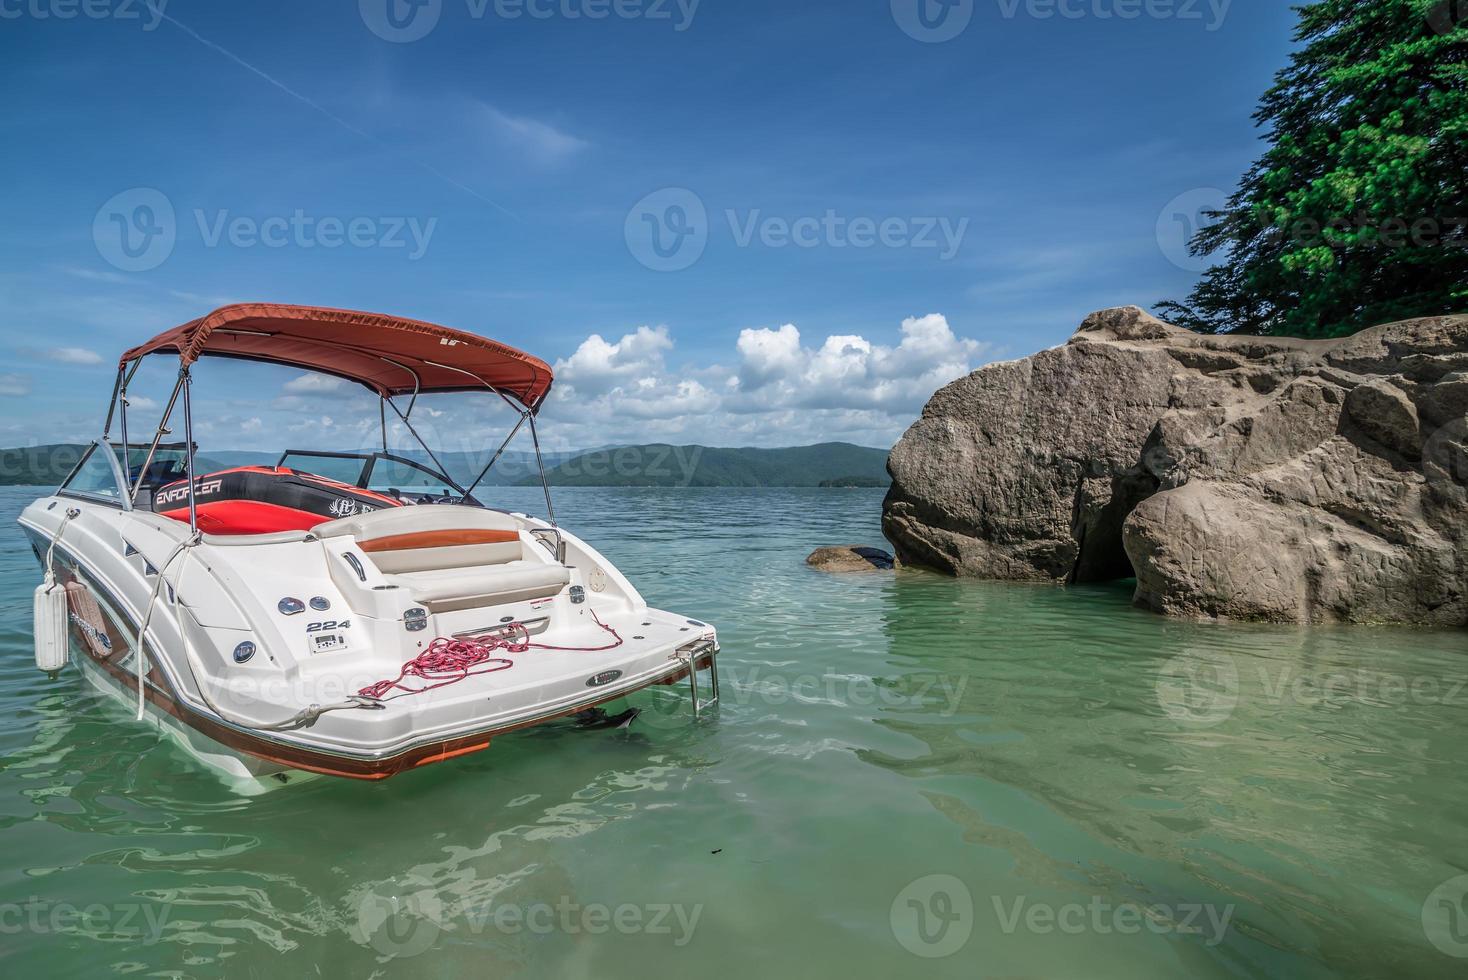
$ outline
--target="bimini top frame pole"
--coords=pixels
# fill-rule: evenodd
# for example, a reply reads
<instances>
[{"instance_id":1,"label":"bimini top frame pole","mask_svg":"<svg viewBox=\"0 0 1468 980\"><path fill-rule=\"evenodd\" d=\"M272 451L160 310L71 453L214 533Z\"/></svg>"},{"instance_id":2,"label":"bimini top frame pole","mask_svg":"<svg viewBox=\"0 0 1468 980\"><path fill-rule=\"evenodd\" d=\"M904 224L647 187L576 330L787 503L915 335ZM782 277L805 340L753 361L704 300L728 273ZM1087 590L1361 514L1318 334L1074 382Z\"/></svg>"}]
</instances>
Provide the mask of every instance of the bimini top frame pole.
<instances>
[{"instance_id":1,"label":"bimini top frame pole","mask_svg":"<svg viewBox=\"0 0 1468 980\"><path fill-rule=\"evenodd\" d=\"M135 501L154 459L156 452L164 437L169 431L167 427L184 386L189 372L181 366L179 376L163 414L153 440L129 495L131 500ZM192 451L190 445L190 457L192 460ZM190 484L192 497L192 480Z\"/></svg>"},{"instance_id":2,"label":"bimini top frame pole","mask_svg":"<svg viewBox=\"0 0 1468 980\"><path fill-rule=\"evenodd\" d=\"M555 516L549 485L547 479L534 416L532 413L529 417L530 429L541 482L547 506L549 523L554 527L558 528L558 523Z\"/></svg>"},{"instance_id":3,"label":"bimini top frame pole","mask_svg":"<svg viewBox=\"0 0 1468 980\"><path fill-rule=\"evenodd\" d=\"M187 475L189 491L188 498L190 525L191 531L197 534L198 530L196 493L197 489L191 399L191 376L188 367L182 367L180 380L183 390L185 430L185 446Z\"/></svg>"},{"instance_id":4,"label":"bimini top frame pole","mask_svg":"<svg viewBox=\"0 0 1468 980\"><path fill-rule=\"evenodd\" d=\"M507 394L471 372L460 368L431 361L425 361L429 366L461 374L473 379L498 396L520 416L516 424L494 455L463 495L468 498L485 478L507 449L525 423L529 421L538 470L547 506L547 517L552 527L558 527L536 426L536 410ZM409 431L438 466L443 475L451 480L444 466L412 425L410 418L419 394L419 377L410 367L383 356L383 360L409 373L414 378L415 388L406 412L400 411L390 397L383 397L383 403L392 407ZM384 423L384 440L386 431Z\"/></svg>"},{"instance_id":5,"label":"bimini top frame pole","mask_svg":"<svg viewBox=\"0 0 1468 980\"><path fill-rule=\"evenodd\" d=\"M519 419L490 461L482 470L468 489L466 495L471 495L478 486L486 477L507 449L530 416L529 411L521 411Z\"/></svg>"}]
</instances>

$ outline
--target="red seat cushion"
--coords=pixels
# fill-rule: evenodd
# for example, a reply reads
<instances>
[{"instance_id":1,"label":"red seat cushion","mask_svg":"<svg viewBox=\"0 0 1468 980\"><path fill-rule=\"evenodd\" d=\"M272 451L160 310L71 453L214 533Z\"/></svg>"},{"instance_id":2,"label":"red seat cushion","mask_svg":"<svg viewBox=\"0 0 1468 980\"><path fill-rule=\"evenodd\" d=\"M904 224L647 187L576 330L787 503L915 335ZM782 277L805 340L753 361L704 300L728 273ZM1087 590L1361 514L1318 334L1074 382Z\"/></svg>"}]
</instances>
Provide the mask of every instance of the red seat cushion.
<instances>
[{"instance_id":1,"label":"red seat cushion","mask_svg":"<svg viewBox=\"0 0 1468 980\"><path fill-rule=\"evenodd\" d=\"M201 476L194 481L198 527L207 534L240 535L309 530L324 522L403 505L395 498L304 472L274 467L241 467ZM184 522L189 522L187 479L164 486L154 493L154 510L161 515Z\"/></svg>"}]
</instances>

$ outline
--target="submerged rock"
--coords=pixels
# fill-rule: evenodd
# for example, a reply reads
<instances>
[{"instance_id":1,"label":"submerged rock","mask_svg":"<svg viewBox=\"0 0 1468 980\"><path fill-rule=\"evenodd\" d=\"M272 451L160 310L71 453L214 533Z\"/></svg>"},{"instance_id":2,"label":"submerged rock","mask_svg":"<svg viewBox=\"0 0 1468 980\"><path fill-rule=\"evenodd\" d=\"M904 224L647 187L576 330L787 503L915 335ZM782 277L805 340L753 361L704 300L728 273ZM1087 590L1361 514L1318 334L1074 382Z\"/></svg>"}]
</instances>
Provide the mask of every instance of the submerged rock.
<instances>
[{"instance_id":1,"label":"submerged rock","mask_svg":"<svg viewBox=\"0 0 1468 980\"><path fill-rule=\"evenodd\" d=\"M884 505L884 530L902 563L923 564L958 576L1084 583L1136 576L1138 604L1169 614L1281 621L1400 622L1468 626L1468 566L1462 554L1468 514L1468 316L1402 321L1331 341L1194 334L1129 307L1093 314L1067 345L1021 360L989 366L940 390L890 456L893 486Z\"/></svg>"},{"instance_id":2,"label":"submerged rock","mask_svg":"<svg viewBox=\"0 0 1468 980\"><path fill-rule=\"evenodd\" d=\"M865 572L894 569L895 564L894 558L890 553L874 548L858 546L820 547L807 558L806 563L818 570L832 572Z\"/></svg>"}]
</instances>

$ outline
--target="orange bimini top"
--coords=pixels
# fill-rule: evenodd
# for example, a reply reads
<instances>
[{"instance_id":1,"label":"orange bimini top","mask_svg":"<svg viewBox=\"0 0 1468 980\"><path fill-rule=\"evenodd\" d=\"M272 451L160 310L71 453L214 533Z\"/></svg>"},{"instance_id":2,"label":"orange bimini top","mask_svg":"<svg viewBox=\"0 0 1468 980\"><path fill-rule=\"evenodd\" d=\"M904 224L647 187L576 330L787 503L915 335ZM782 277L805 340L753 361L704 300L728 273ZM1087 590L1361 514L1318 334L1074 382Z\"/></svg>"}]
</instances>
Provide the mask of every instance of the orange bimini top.
<instances>
[{"instance_id":1,"label":"orange bimini top","mask_svg":"<svg viewBox=\"0 0 1468 980\"><path fill-rule=\"evenodd\" d=\"M421 393L493 389L512 396L532 412L538 412L553 384L553 370L543 360L477 335L419 321L365 312L264 303L231 305L163 333L122 355L120 366L159 351L176 351L186 368L205 355L232 357L285 365L334 375L360 383L383 397Z\"/></svg>"}]
</instances>

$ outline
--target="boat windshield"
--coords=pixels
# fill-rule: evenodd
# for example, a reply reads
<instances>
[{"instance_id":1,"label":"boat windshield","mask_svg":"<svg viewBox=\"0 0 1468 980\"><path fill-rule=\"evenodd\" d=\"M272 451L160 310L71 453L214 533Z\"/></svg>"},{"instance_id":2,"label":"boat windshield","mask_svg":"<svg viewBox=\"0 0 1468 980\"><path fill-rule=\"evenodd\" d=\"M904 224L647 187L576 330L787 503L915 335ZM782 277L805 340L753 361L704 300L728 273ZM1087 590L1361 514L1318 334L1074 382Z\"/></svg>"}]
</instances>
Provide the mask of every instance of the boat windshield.
<instances>
[{"instance_id":1,"label":"boat windshield","mask_svg":"<svg viewBox=\"0 0 1468 980\"><path fill-rule=\"evenodd\" d=\"M160 445L148 466L146 486L159 486L187 478L188 465L186 449L182 444ZM135 484L148 460L148 446L131 445L128 450L125 470L129 484ZM114 446L114 452L122 463L122 449Z\"/></svg>"},{"instance_id":2,"label":"boat windshield","mask_svg":"<svg viewBox=\"0 0 1468 980\"><path fill-rule=\"evenodd\" d=\"M67 494L120 502L138 481L146 463L148 477L143 486L152 489L187 477L187 456L183 444L160 445L154 453L150 465L148 447L134 445L129 447L125 459L122 447L107 443L117 464L115 469L107 460L106 453L97 451L100 444L94 444L86 450L81 461L62 485L61 490ZM118 479L120 475L128 482L126 488L119 486Z\"/></svg>"},{"instance_id":3,"label":"boat windshield","mask_svg":"<svg viewBox=\"0 0 1468 980\"><path fill-rule=\"evenodd\" d=\"M395 455L382 453L360 454L290 450L283 455L278 466L307 472L353 486L414 500L429 498L449 498L457 500L464 496L464 489L450 478L429 466Z\"/></svg>"}]
</instances>

